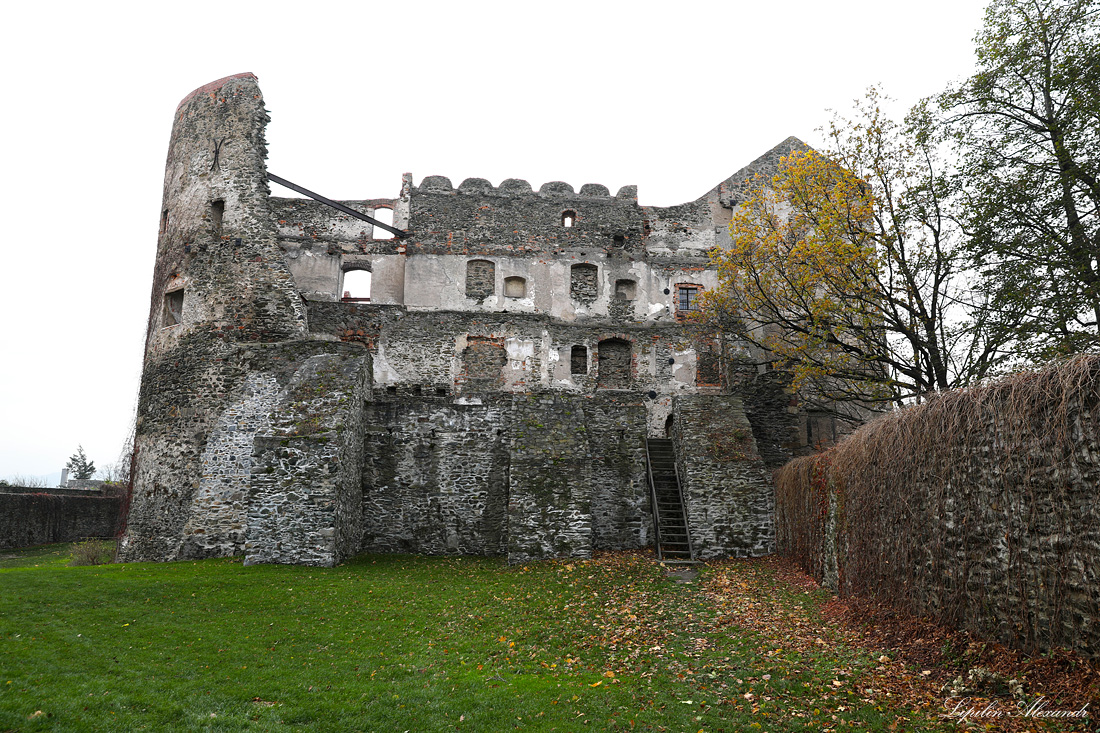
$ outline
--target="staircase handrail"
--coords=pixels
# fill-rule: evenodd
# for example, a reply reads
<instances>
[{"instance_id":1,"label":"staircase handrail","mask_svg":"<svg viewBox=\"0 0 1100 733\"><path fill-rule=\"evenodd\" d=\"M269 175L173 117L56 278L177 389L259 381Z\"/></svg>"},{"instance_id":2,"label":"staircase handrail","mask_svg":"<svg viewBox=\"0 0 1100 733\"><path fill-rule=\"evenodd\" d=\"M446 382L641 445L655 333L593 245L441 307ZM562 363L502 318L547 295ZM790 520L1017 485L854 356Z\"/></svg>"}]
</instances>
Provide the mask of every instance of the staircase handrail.
<instances>
[{"instance_id":1,"label":"staircase handrail","mask_svg":"<svg viewBox=\"0 0 1100 733\"><path fill-rule=\"evenodd\" d=\"M650 490L654 529L654 539L656 552L658 560L664 560L661 547L659 509L655 486L653 478L653 466L649 448L649 439L645 439L645 449L647 473L647 479Z\"/></svg>"},{"instance_id":2,"label":"staircase handrail","mask_svg":"<svg viewBox=\"0 0 1100 733\"><path fill-rule=\"evenodd\" d=\"M681 479L680 464L675 447L675 442L673 442L672 451L676 482L676 489L681 509L683 514L686 537L688 547L689 559L694 562L694 551L692 541L692 535L689 518L687 503L684 498L682 489L683 483Z\"/></svg>"}]
</instances>

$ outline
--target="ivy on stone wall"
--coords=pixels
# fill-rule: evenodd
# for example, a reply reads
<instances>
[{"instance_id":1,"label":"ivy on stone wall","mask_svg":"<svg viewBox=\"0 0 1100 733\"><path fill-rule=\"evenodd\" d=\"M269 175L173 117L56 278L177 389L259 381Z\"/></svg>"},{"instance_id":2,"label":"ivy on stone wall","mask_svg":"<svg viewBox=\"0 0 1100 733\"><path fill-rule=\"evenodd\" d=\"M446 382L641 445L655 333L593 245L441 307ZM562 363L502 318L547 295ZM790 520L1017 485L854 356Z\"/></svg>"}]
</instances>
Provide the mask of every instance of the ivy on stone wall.
<instances>
[{"instance_id":1,"label":"ivy on stone wall","mask_svg":"<svg viewBox=\"0 0 1100 733\"><path fill-rule=\"evenodd\" d=\"M776 473L778 548L843 595L873 596L910 611L1030 650L1067 646L1092 656L1100 655L1100 628L1093 622L1100 608L1100 590L1094 570L1100 566L1100 545L1096 541L1100 518L1096 487L1100 482L1100 356L1084 356L979 387L938 394L925 403L880 416L826 453L792 461Z\"/></svg>"}]
</instances>

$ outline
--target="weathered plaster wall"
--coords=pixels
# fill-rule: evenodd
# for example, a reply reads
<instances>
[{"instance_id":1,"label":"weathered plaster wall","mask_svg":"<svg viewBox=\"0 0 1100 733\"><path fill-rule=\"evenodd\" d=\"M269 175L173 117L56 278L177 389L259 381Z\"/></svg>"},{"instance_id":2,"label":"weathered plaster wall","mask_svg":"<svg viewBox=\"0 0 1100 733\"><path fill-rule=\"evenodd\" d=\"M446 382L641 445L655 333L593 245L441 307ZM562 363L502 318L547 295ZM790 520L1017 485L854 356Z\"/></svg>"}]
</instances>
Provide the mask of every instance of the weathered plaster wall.
<instances>
[{"instance_id":1,"label":"weathered plaster wall","mask_svg":"<svg viewBox=\"0 0 1100 733\"><path fill-rule=\"evenodd\" d=\"M682 491L686 501L690 535L696 557L703 559L722 556L753 557L775 552L774 489L767 470L757 450L751 428L739 397L690 395L674 397L674 425L673 436Z\"/></svg>"},{"instance_id":2,"label":"weathered plaster wall","mask_svg":"<svg viewBox=\"0 0 1100 733\"><path fill-rule=\"evenodd\" d=\"M650 435L663 435L672 395L697 391L695 350L679 324L607 326L596 323L586 325L559 322L545 315L526 314L443 312L410 312L364 304L310 301L310 328L315 332L366 344L373 352L375 386L420 387L424 394L440 389L458 394L480 393L488 389L511 392L552 391L602 395L600 380L599 345L603 340L620 339L631 343L630 382L621 386L644 398ZM471 351L486 348L487 342L498 343L502 353L491 379L481 376L471 381L470 364L476 362L475 375L484 375L492 362L486 355L471 362ZM588 373L572 373L571 356L573 346L583 346L587 352ZM719 393L719 388L703 388L707 393Z\"/></svg>"}]
</instances>

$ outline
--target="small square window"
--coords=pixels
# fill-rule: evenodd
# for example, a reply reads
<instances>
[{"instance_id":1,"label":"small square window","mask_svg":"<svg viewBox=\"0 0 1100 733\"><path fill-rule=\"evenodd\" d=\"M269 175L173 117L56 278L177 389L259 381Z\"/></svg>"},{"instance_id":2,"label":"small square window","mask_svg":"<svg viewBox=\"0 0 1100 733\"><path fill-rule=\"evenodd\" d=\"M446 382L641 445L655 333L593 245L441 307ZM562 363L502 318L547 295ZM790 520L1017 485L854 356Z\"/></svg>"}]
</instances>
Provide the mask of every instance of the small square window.
<instances>
[{"instance_id":1,"label":"small square window","mask_svg":"<svg viewBox=\"0 0 1100 733\"><path fill-rule=\"evenodd\" d=\"M508 277L504 279L504 291L505 297L512 298L522 298L526 297L526 282L524 278L520 277Z\"/></svg>"},{"instance_id":2,"label":"small square window","mask_svg":"<svg viewBox=\"0 0 1100 733\"><path fill-rule=\"evenodd\" d=\"M634 300L636 296L636 281L627 279L621 279L616 281L615 288L615 298L621 300Z\"/></svg>"}]
</instances>

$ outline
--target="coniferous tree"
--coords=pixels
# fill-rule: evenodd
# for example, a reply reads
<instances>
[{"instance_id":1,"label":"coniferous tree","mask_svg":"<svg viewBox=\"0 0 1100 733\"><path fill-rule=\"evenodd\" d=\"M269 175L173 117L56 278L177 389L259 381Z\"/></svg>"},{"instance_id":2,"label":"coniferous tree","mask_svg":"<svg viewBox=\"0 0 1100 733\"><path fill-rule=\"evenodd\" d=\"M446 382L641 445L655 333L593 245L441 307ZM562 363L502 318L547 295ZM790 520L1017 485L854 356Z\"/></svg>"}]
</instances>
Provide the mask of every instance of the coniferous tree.
<instances>
[{"instance_id":1,"label":"coniferous tree","mask_svg":"<svg viewBox=\"0 0 1100 733\"><path fill-rule=\"evenodd\" d=\"M95 467L94 462L88 459L85 454L82 447L78 445L78 452L72 455L66 465L71 477L78 480L91 479L95 472Z\"/></svg>"}]
</instances>

